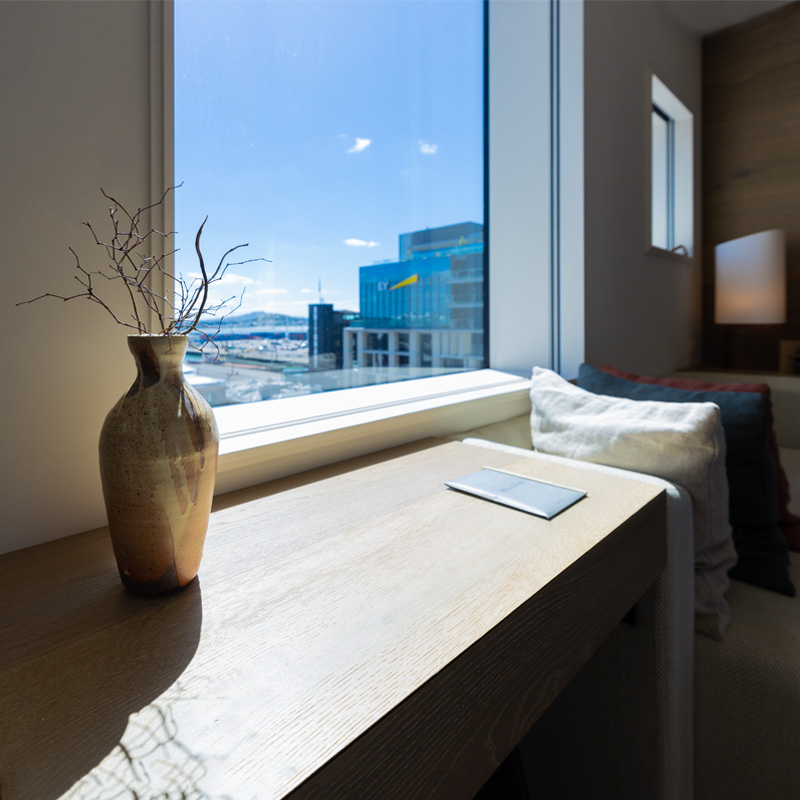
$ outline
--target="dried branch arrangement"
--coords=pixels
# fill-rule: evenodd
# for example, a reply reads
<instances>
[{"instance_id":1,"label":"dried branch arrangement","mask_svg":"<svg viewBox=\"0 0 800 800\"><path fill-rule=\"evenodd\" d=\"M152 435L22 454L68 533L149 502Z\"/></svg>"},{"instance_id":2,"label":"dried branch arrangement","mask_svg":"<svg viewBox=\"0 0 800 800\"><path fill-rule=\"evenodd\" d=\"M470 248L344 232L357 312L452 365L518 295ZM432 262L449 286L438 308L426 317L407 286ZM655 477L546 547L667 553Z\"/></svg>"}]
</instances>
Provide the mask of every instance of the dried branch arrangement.
<instances>
[{"instance_id":1,"label":"dried branch arrangement","mask_svg":"<svg viewBox=\"0 0 800 800\"><path fill-rule=\"evenodd\" d=\"M220 302L209 304L209 287L222 280L229 267L268 259L259 258L230 263L225 260L235 251L249 245L241 243L225 252L213 272L207 270L200 245L201 236L208 217L203 221L195 236L195 247L202 277L189 281L171 274L165 267L165 260L176 252L165 246L161 255L152 255L148 246L154 238L159 237L166 241L174 232L167 233L143 226L143 216L149 211L162 205L170 192L179 187L171 187L165 191L160 200L131 213L116 199L101 189L103 196L112 203L108 213L114 234L109 241L102 241L90 222L83 223L90 231L96 244L105 250L109 263L100 270L86 270L73 247L68 248L75 259L76 281L84 288L73 295L46 293L17 305L35 302L48 296L65 301L84 298L103 307L116 322L141 334L187 335L195 331L206 339L200 349L211 341L225 317L240 307L242 297L234 295ZM97 283L103 280L120 282L125 286L129 302L128 314L118 314L99 296ZM153 277L158 273L173 280L175 289L173 298L155 292ZM215 317L219 314L215 331L211 333L199 327L203 316ZM156 320L152 331L148 326L148 320ZM239 299L233 308L226 308L230 302Z\"/></svg>"}]
</instances>

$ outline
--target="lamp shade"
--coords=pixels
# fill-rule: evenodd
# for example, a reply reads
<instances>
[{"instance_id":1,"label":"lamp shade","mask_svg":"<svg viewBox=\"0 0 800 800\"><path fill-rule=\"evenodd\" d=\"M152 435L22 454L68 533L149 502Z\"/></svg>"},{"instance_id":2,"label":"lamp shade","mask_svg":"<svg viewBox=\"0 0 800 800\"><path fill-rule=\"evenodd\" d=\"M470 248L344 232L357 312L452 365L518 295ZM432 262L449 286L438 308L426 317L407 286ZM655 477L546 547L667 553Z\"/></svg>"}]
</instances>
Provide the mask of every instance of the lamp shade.
<instances>
[{"instance_id":1,"label":"lamp shade","mask_svg":"<svg viewBox=\"0 0 800 800\"><path fill-rule=\"evenodd\" d=\"M715 322L722 324L778 324L786 322L786 239L784 231L775 229L761 232L719 244L715 248Z\"/></svg>"}]
</instances>

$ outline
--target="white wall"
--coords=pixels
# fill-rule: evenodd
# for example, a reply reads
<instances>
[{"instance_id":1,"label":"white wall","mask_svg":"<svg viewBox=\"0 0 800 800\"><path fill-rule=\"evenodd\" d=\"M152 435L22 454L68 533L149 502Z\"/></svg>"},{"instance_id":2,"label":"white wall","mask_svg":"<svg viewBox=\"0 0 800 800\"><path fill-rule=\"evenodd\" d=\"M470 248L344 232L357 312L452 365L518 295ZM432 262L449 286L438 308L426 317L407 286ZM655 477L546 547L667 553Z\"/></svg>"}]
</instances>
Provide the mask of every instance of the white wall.
<instances>
[{"instance_id":1,"label":"white wall","mask_svg":"<svg viewBox=\"0 0 800 800\"><path fill-rule=\"evenodd\" d=\"M99 186L137 205L148 198L150 173L149 148L148 2L56 0L52 2L0 2L0 110L0 133L3 148L1 233L3 274L0 368L3 413L0 417L0 553L105 524L97 463L97 441L104 416L135 376L123 331L100 308L80 299L67 303L50 299L17 308L15 303L46 292L69 293L76 290L70 244L88 261L96 249L82 220L103 221L108 204L99 193Z\"/></svg>"},{"instance_id":2,"label":"white wall","mask_svg":"<svg viewBox=\"0 0 800 800\"><path fill-rule=\"evenodd\" d=\"M701 37L685 31L654 2L610 0L588 0L585 5L584 29L585 41L585 223L586 361L595 365L607 363L632 371L650 374L666 373L700 361L701 232L700 227ZM646 193L650 154L643 109L647 99L646 68L655 72L694 115L695 147L695 260L693 265L645 252L648 228Z\"/></svg>"},{"instance_id":3,"label":"white wall","mask_svg":"<svg viewBox=\"0 0 800 800\"><path fill-rule=\"evenodd\" d=\"M489 330L490 364L494 368L528 376L534 363L550 367L550 248L551 157L550 147L550 2L500 2L489 5L489 171L488 248L491 273L489 287L490 317Z\"/></svg>"},{"instance_id":4,"label":"white wall","mask_svg":"<svg viewBox=\"0 0 800 800\"><path fill-rule=\"evenodd\" d=\"M3 335L0 476L0 553L106 524L97 465L97 441L104 416L133 380L133 363L125 344L125 332L99 308L81 300L68 303L50 300L16 308L15 303L45 292L68 293L76 288L68 245L75 247L87 263L94 248L82 220L103 223L107 205L99 193L100 186L135 204L148 199L160 173L151 161L151 114L159 99L150 96L150 4L145 0L44 0L40 2L0 2L0 62L4 78L0 91L0 139L4 147L0 225L4 280L0 326ZM644 255L644 140L641 109L644 65L650 64L699 119L700 42L684 35L650 3L589 0L585 10L586 150L586 360L608 361L633 370L666 372L690 363L697 346L699 269Z\"/></svg>"}]
</instances>

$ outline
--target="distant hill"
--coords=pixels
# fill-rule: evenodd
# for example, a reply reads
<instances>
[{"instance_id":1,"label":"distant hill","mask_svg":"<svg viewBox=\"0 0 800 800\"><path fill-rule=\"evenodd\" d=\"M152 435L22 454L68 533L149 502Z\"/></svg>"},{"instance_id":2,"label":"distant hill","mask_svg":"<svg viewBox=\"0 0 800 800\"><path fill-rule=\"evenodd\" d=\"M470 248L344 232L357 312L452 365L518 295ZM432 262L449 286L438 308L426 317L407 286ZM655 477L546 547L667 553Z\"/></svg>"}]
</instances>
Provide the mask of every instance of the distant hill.
<instances>
[{"instance_id":1,"label":"distant hill","mask_svg":"<svg viewBox=\"0 0 800 800\"><path fill-rule=\"evenodd\" d=\"M233 325L238 326L244 326L263 327L283 325L294 326L308 325L308 318L285 315L272 312L251 312L249 313L227 316L222 321L222 327ZM207 318L202 321L208 327L214 327L219 323L219 319Z\"/></svg>"}]
</instances>

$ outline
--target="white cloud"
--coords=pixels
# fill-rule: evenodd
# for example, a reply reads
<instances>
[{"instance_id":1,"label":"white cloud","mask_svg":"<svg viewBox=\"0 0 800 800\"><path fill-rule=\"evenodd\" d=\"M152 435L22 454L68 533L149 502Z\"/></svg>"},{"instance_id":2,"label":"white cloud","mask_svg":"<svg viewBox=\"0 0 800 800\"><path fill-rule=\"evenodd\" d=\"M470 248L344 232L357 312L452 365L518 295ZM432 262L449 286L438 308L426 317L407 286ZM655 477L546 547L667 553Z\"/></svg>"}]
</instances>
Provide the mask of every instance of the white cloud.
<instances>
[{"instance_id":1,"label":"white cloud","mask_svg":"<svg viewBox=\"0 0 800 800\"><path fill-rule=\"evenodd\" d=\"M312 290L307 288L302 288L299 293L306 294L312 293Z\"/></svg>"},{"instance_id":2,"label":"white cloud","mask_svg":"<svg viewBox=\"0 0 800 800\"><path fill-rule=\"evenodd\" d=\"M375 247L379 245L379 243L372 241L367 241L355 238L350 238L343 241L347 246L358 247Z\"/></svg>"},{"instance_id":3,"label":"white cloud","mask_svg":"<svg viewBox=\"0 0 800 800\"><path fill-rule=\"evenodd\" d=\"M356 137L355 144L346 152L351 153L358 153L363 151L371 145L372 141L371 139L362 138Z\"/></svg>"},{"instance_id":4,"label":"white cloud","mask_svg":"<svg viewBox=\"0 0 800 800\"><path fill-rule=\"evenodd\" d=\"M288 290L283 288L266 288L262 289L258 289L255 293L261 295L279 295L288 293Z\"/></svg>"},{"instance_id":5,"label":"white cloud","mask_svg":"<svg viewBox=\"0 0 800 800\"><path fill-rule=\"evenodd\" d=\"M432 144L427 143L419 139L419 146L421 154L429 155L435 155L438 149L438 145Z\"/></svg>"}]
</instances>

